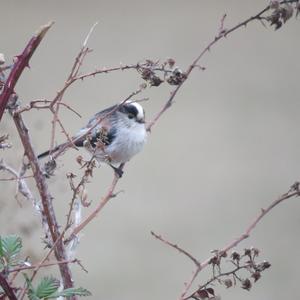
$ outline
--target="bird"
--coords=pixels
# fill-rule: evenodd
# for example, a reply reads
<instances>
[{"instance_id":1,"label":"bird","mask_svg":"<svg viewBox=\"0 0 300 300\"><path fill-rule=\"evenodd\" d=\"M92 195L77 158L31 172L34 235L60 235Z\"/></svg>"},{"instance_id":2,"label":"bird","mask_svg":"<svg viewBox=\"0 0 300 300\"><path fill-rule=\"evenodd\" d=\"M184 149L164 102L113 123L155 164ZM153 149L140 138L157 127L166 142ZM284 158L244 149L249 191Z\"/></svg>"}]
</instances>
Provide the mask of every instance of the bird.
<instances>
[{"instance_id":1,"label":"bird","mask_svg":"<svg viewBox=\"0 0 300 300\"><path fill-rule=\"evenodd\" d=\"M123 172L119 166L129 161L132 157L140 152L143 148L147 138L147 132L145 124L145 112L142 106L136 102L127 101L123 103L114 105L97 113L88 121L87 125L79 130L73 137L75 147L83 147L100 163L104 162L111 166L117 174L121 177ZM65 147L70 142L66 142L57 146L52 150L46 151L38 155L38 159L51 155Z\"/></svg>"}]
</instances>

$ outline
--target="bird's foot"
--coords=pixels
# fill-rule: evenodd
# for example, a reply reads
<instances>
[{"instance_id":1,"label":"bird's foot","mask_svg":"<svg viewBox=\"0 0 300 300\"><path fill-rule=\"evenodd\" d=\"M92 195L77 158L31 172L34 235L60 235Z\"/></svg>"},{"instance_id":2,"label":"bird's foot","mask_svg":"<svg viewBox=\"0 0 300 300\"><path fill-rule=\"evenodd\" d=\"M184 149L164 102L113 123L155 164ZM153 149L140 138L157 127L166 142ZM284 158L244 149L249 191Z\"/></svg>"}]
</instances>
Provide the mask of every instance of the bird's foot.
<instances>
[{"instance_id":1,"label":"bird's foot","mask_svg":"<svg viewBox=\"0 0 300 300\"><path fill-rule=\"evenodd\" d=\"M118 167L116 167L110 164L110 165L119 178L121 178L124 172L120 166Z\"/></svg>"}]
</instances>

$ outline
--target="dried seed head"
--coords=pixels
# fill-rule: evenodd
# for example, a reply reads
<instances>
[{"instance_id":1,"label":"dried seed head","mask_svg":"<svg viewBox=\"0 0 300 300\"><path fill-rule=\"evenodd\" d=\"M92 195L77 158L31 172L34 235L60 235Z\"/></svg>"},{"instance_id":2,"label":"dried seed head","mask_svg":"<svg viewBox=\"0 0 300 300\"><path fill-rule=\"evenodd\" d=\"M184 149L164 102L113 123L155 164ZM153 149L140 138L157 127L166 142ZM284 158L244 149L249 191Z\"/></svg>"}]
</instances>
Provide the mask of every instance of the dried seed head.
<instances>
[{"instance_id":1,"label":"dried seed head","mask_svg":"<svg viewBox=\"0 0 300 300\"><path fill-rule=\"evenodd\" d=\"M141 73L141 77L145 80L150 80L151 76L155 75L154 74L154 72L149 68L144 68Z\"/></svg>"},{"instance_id":2,"label":"dried seed head","mask_svg":"<svg viewBox=\"0 0 300 300\"><path fill-rule=\"evenodd\" d=\"M238 252L234 251L233 251L231 255L231 258L234 260L239 261L240 259L240 254Z\"/></svg>"},{"instance_id":3,"label":"dried seed head","mask_svg":"<svg viewBox=\"0 0 300 300\"><path fill-rule=\"evenodd\" d=\"M168 58L167 60L167 64L168 64L170 68L173 68L176 62L173 58Z\"/></svg>"},{"instance_id":4,"label":"dried seed head","mask_svg":"<svg viewBox=\"0 0 300 300\"><path fill-rule=\"evenodd\" d=\"M300 3L299 1L296 5L296 17L298 17L298 15L300 12Z\"/></svg>"},{"instance_id":5,"label":"dried seed head","mask_svg":"<svg viewBox=\"0 0 300 300\"><path fill-rule=\"evenodd\" d=\"M259 271L256 271L250 276L254 279L254 282L256 282L259 278L260 280L261 274Z\"/></svg>"},{"instance_id":6,"label":"dried seed head","mask_svg":"<svg viewBox=\"0 0 300 300\"><path fill-rule=\"evenodd\" d=\"M220 257L222 257L226 258L227 256L227 252L223 251L219 251L221 252L219 253Z\"/></svg>"},{"instance_id":7,"label":"dried seed head","mask_svg":"<svg viewBox=\"0 0 300 300\"><path fill-rule=\"evenodd\" d=\"M226 287L227 288L228 288L232 287L233 283L231 279L228 278L223 281L223 282Z\"/></svg>"},{"instance_id":8,"label":"dried seed head","mask_svg":"<svg viewBox=\"0 0 300 300\"><path fill-rule=\"evenodd\" d=\"M257 270L260 271L265 271L263 270L267 269L271 267L271 264L267 261L263 261L263 262L257 265Z\"/></svg>"},{"instance_id":9,"label":"dried seed head","mask_svg":"<svg viewBox=\"0 0 300 300\"><path fill-rule=\"evenodd\" d=\"M177 67L176 67L171 74L167 79L167 82L171 85L178 85L180 84L187 78L185 73L184 73Z\"/></svg>"},{"instance_id":10,"label":"dried seed head","mask_svg":"<svg viewBox=\"0 0 300 300\"><path fill-rule=\"evenodd\" d=\"M220 257L218 256L214 256L210 259L209 264L216 265L220 265Z\"/></svg>"},{"instance_id":11,"label":"dried seed head","mask_svg":"<svg viewBox=\"0 0 300 300\"><path fill-rule=\"evenodd\" d=\"M259 256L260 250L258 248L252 247L251 246L251 250L254 256Z\"/></svg>"},{"instance_id":12,"label":"dried seed head","mask_svg":"<svg viewBox=\"0 0 300 300\"><path fill-rule=\"evenodd\" d=\"M278 9L280 5L280 1L278 0L271 0L269 6L270 4L270 8L273 9Z\"/></svg>"},{"instance_id":13,"label":"dried seed head","mask_svg":"<svg viewBox=\"0 0 300 300\"><path fill-rule=\"evenodd\" d=\"M287 3L283 7L282 5L280 12L281 10L281 17L284 23L288 20L293 16L293 12L294 10L292 5Z\"/></svg>"},{"instance_id":14,"label":"dried seed head","mask_svg":"<svg viewBox=\"0 0 300 300\"><path fill-rule=\"evenodd\" d=\"M240 286L244 289L248 290L249 292L250 288L251 290L252 284L251 282L248 278L242 281L242 286Z\"/></svg>"},{"instance_id":15,"label":"dried seed head","mask_svg":"<svg viewBox=\"0 0 300 300\"><path fill-rule=\"evenodd\" d=\"M244 250L244 255L249 256L251 256L251 249L247 248L245 249Z\"/></svg>"},{"instance_id":16,"label":"dried seed head","mask_svg":"<svg viewBox=\"0 0 300 300\"><path fill-rule=\"evenodd\" d=\"M48 162L45 163L44 168L44 174L47 178L51 178L49 177L54 175L55 168L56 170L57 165L55 160L51 158Z\"/></svg>"},{"instance_id":17,"label":"dried seed head","mask_svg":"<svg viewBox=\"0 0 300 300\"><path fill-rule=\"evenodd\" d=\"M77 163L81 166L82 166L83 162L83 157L80 155L79 154L76 158Z\"/></svg>"},{"instance_id":18,"label":"dried seed head","mask_svg":"<svg viewBox=\"0 0 300 300\"><path fill-rule=\"evenodd\" d=\"M150 85L153 86L159 86L163 81L161 78L155 75L153 75L149 80Z\"/></svg>"},{"instance_id":19,"label":"dried seed head","mask_svg":"<svg viewBox=\"0 0 300 300\"><path fill-rule=\"evenodd\" d=\"M71 179L76 177L76 175L71 172L69 172L66 174L67 178L70 178Z\"/></svg>"}]
</instances>

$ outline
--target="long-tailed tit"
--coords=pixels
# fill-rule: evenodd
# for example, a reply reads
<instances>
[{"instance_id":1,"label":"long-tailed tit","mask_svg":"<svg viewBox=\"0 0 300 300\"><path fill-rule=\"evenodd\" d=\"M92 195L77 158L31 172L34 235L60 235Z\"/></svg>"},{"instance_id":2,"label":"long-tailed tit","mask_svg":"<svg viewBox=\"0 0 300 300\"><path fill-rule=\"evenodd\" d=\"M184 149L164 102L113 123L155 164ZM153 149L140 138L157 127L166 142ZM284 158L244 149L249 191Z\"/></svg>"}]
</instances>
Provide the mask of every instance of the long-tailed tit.
<instances>
[{"instance_id":1,"label":"long-tailed tit","mask_svg":"<svg viewBox=\"0 0 300 300\"><path fill-rule=\"evenodd\" d=\"M120 176L122 172L118 172L116 165L124 163L130 160L135 155L141 151L146 141L145 115L144 110L140 104L135 102L125 102L124 104L112 106L94 115L89 121L85 127L81 128L79 132L72 138L77 140L73 143L78 147L83 147L89 151L99 162L107 162ZM60 150L69 143L64 143L55 147L51 152L47 151L39 155L38 159L54 153Z\"/></svg>"}]
</instances>

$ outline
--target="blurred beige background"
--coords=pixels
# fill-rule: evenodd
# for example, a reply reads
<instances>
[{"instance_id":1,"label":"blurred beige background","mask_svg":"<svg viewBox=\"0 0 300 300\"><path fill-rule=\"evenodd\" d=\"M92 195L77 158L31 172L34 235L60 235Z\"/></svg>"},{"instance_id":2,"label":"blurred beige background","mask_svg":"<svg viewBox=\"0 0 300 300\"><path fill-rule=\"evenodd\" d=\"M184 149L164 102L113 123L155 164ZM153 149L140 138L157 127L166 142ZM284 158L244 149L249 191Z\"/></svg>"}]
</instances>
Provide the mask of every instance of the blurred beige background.
<instances>
[{"instance_id":1,"label":"blurred beige background","mask_svg":"<svg viewBox=\"0 0 300 300\"><path fill-rule=\"evenodd\" d=\"M184 257L151 237L150 230L163 234L188 250L201 260L209 257L211 249L220 248L239 235L259 211L300 179L299 162L299 70L299 21L292 19L279 31L264 28L260 23L254 23L228 37L217 45L201 62L207 71L195 71L176 97L176 103L162 118L154 128L144 151L129 163L117 190L123 190L83 232L77 255L89 272L85 273L77 266L72 266L76 284L88 288L93 294L92 299L145 299L177 299L194 266ZM95 50L87 57L83 70L88 71L100 67L140 61L147 58L164 60L168 57L173 57L181 68L185 69L199 52L215 35L222 15L227 12L225 27L231 26L262 9L268 1L179 0L159 1L15 1L1 0L1 50L8 59L19 53L32 34L42 25L52 19L56 22L32 59L31 68L24 73L16 89L24 104L39 98L52 99L63 84L74 58L92 24L100 20L88 44ZM218 286L216 289L223 299L297 299L300 275L299 242L300 208L299 199L292 199L273 210L259 225L249 240L241 244L239 249L253 245L262 250L261 258L271 261L272 269L266 271L250 293L239 288L226 290ZM69 131L74 132L83 125L92 114L124 98L137 88L142 81L134 70L99 76L77 84L65 95L65 101L82 113L82 120L62 108L61 117ZM25 238L24 247L34 262L41 258L41 230L30 203L23 199L21 209L13 197L15 184L0 182L1 234L17 233ZM64 219L71 194L65 177L66 172L81 173L75 161L76 151L70 150L59 161L57 176L49 180L61 223ZM23 114L30 128L37 151L42 151L49 147L51 117L49 112L35 112ZM11 118L6 114L0 128L2 133L9 133L14 147L11 151L1 152L1 157L18 169L22 152ZM93 207L105 192L112 176L110 168L104 167L96 170L93 182L89 184L89 196ZM149 120L166 100L170 91L169 86L147 89L142 96L151 98L144 106ZM197 284L208 278L207 270L199 277ZM57 134L57 142L64 141L63 135ZM7 175L1 172L1 179Z\"/></svg>"}]
</instances>

